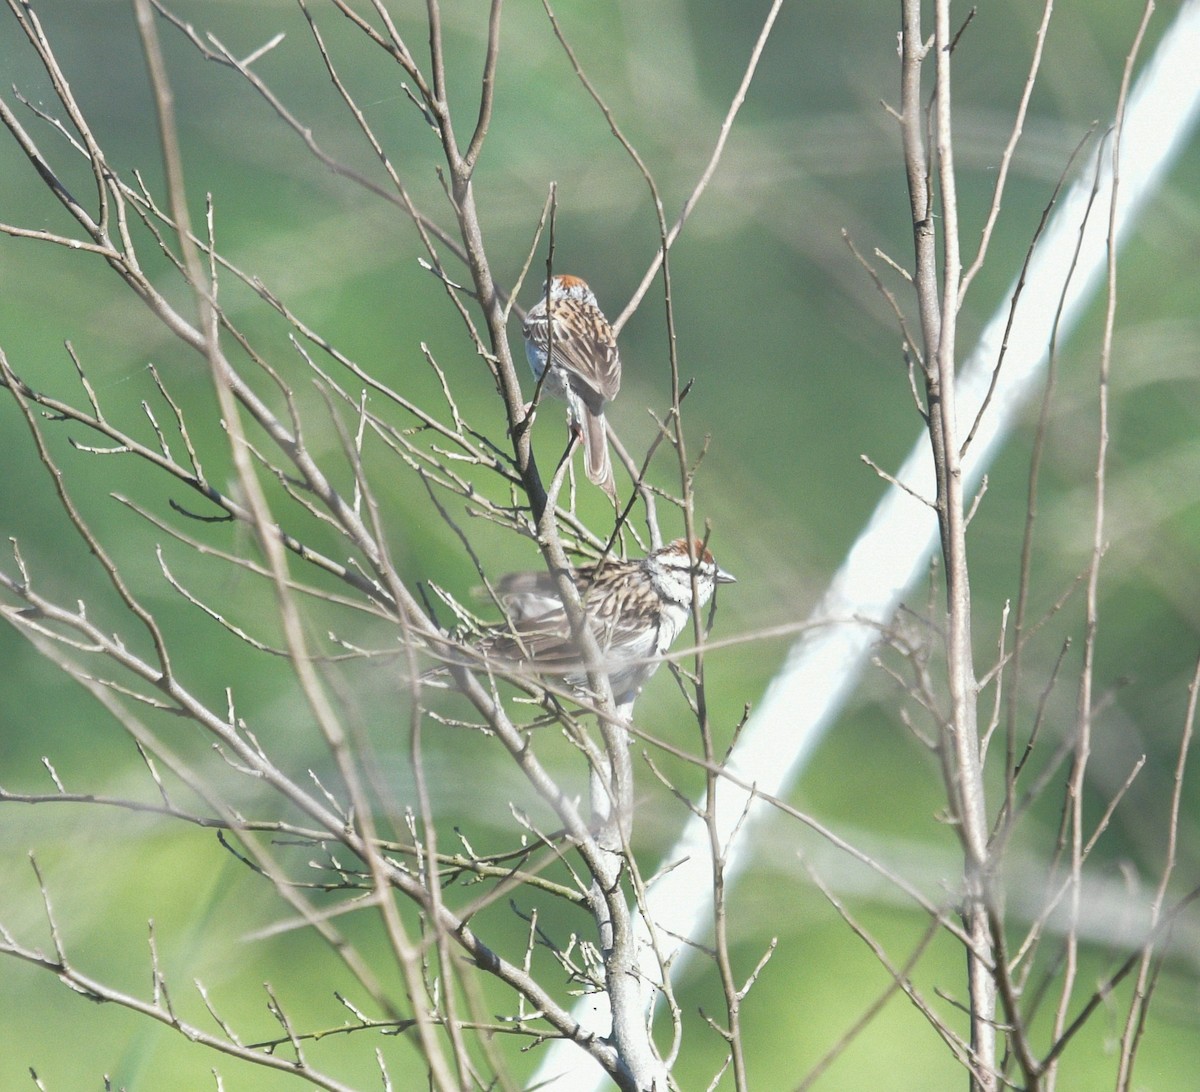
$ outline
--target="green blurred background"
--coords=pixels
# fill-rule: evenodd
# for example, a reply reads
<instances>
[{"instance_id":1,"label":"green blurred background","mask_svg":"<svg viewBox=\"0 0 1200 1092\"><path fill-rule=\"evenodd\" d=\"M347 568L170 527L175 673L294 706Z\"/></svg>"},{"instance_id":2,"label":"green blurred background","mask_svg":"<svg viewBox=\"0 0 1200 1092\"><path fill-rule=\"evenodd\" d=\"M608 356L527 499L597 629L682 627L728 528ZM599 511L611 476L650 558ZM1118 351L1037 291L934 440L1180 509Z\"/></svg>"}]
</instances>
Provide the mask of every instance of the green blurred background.
<instances>
[{"instance_id":1,"label":"green blurred background","mask_svg":"<svg viewBox=\"0 0 1200 1092\"><path fill-rule=\"evenodd\" d=\"M908 263L912 243L897 131L879 101L897 102L896 4L786 4L719 169L672 255L673 285L691 450L711 435L697 490L718 559L741 579L720 595L719 637L804 619L884 489L859 455L894 469L918 432L892 315L840 237ZM1162 862L1166 806L1200 626L1196 252L1200 223L1200 144L1193 140L1123 251L1113 374L1109 499L1089 811L1097 817L1140 753L1149 759L1090 866L1115 895L1152 888ZM421 342L444 368L466 417L502 444L504 420L491 385L399 211L322 168L237 74L207 62L163 25L195 215L213 192L218 246L360 364L417 400L437 398ZM302 930L252 937L288 912L206 833L157 819L86 807L6 805L0 813L0 922L23 942L49 945L28 852L42 863L69 952L90 975L147 995L149 918L177 1005L205 1023L190 981L200 979L247 1042L276 1034L260 984L269 980L298 1025L332 1028L346 1018L331 991L351 988L334 958ZM586 275L611 317L623 308L658 246L646 186L571 73L539 3L514 0L506 7L495 117L475 183L494 274L510 284L524 261L550 181L558 182L557 268ZM857 916L903 961L926 920L795 823L777 818L759 829L753 870L732 896L737 967L747 974L772 935L781 946L744 1006L754 1088L792 1087L887 984L887 975L805 878L802 856L849 899ZM758 2L562 2L556 9L587 70L657 178L672 221L708 156L767 6ZM272 641L268 588L181 547L110 499L127 494L169 520L168 500L190 501L128 459L73 452L62 427L50 433L74 497L182 650L190 686L220 709L231 686L244 716L298 777L329 762L286 670L255 657L167 587L153 552L161 541L174 574ZM212 407L207 375L95 258L0 237L0 341L14 369L36 387L77 398L69 338L113 419L150 437L139 403L156 400L149 362L196 420ZM795 803L937 894L957 873L935 762L899 721L895 686L879 670L869 674L792 796ZM964 352L1003 297L1070 152L1095 119L1110 119L1140 4L1070 0L1059 4L991 255L959 322ZM104 1073L127 1088L211 1089L210 1055L144 1020L73 996L50 975L13 962L0 972L0 1088L24 1087L32 1066L52 1090L100 1087ZM0 782L8 791L53 791L40 757L48 756L69 790L146 797L146 775L126 737L104 712L8 629L0 631ZM118 0L52 0L37 9L111 163L161 191L155 124L130 6ZM1086 564L1090 532L1100 305L1062 351L1042 486L1031 608L1048 610ZM1016 0L983 5L957 48L957 142L964 249L974 246L1021 87L1041 4ZM196 0L173 9L244 56L281 30L287 37L254 66L331 154L384 182L323 69L300 11L290 0ZM18 538L36 583L144 645L66 523L13 404L0 400L6 471L0 479L0 533ZM398 70L320 2L311 5L332 55L418 203L448 226L435 140L405 95ZM1004 604L1015 596L1034 410L991 470L989 491L971 529L979 662L991 663ZM894 999L816 1087L906 1090L964 1087L961 1071L909 1002ZM532 808L527 789L487 742L454 732L428 742L438 816L489 850L508 844L508 800ZM1199 1068L1195 919L1177 927L1141 1052L1138 1088L1189 1089ZM392 458L375 477L399 571L468 597L477 576L454 535L433 515L420 482ZM662 299L652 291L623 332L624 386L609 416L632 452L644 450L670 397ZM412 798L401 703L384 667L348 668L340 697L375 749L397 803ZM722 742L780 665L787 642L760 639L708 660L711 717ZM1040 633L1023 684L1031 711L1066 634L1076 636L1042 729L1053 744L1072 726L1082 605L1077 596ZM460 140L473 122L487 6L449 2L443 11ZM679 986L688 1021L680 1084L704 1088L723 1051L695 1014L721 1011L711 976L696 963ZM68 227L11 140L0 158L0 220L28 227ZM1121 990L1068 1053L1063 1089L1107 1087L1127 993ZM377 1087L372 1050L381 1047L398 1088L417 1087L404 1040L334 1039L320 1045L318 1059L357 1087ZM1036 899L1059 814L1050 798L1027 819L1014 848L1013 915ZM323 417L279 323L228 277L224 304ZM49 85L6 12L0 46L4 82L56 113ZM695 749L694 730L664 671L638 707L649 730ZM649 870L683 818L645 770L639 840ZM960 951L938 941L913 973L919 987L964 996ZM467 529L495 572L536 564L531 545L474 522ZM1197 867L1195 780L1189 776L1178 888L1192 887ZM1082 989L1113 969L1127 950L1099 937L1083 951ZM356 644L385 648L390 636L378 622L343 614L326 622ZM285 1078L223 1061L225 1088L282 1089ZM88 176L47 128L35 128L43 148L89 198ZM423 4L392 4L400 31L423 60ZM557 413L542 412L536 434L543 467L554 462L563 436ZM520 926L503 909L478 923L520 952ZM207 762L204 742L168 725L162 734L177 751ZM370 952L384 953L365 916L344 926ZM1179 5L1163 2L1150 26L1147 57ZM335 430L314 428L319 457L338 461ZM604 498L581 492L580 511L600 527ZM586 921L545 910L561 937ZM522 295L528 306L541 279L543 249ZM156 271L179 303L186 297L160 259ZM537 1055L512 1055L516 1074L531 1072ZM672 487L671 460L659 456L656 479ZM222 439L198 439L218 468ZM246 792L247 813L271 802Z\"/></svg>"}]
</instances>

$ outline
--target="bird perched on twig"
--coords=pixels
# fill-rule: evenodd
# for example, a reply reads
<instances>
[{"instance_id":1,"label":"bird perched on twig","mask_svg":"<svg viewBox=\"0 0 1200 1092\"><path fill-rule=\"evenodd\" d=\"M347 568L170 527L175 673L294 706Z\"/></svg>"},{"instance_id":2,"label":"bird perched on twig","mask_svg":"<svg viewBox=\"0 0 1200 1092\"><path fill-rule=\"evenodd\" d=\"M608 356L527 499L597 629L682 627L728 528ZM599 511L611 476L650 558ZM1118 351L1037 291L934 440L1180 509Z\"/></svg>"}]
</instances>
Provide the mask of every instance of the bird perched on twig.
<instances>
[{"instance_id":1,"label":"bird perched on twig","mask_svg":"<svg viewBox=\"0 0 1200 1092\"><path fill-rule=\"evenodd\" d=\"M621 377L621 364L614 333L589 286L579 276L553 275L538 302L527 313L523 329L527 356L533 373L546 393L567 401L569 426L581 436L585 452L585 469L588 479L602 488L616 504L616 488L609 455L604 408L618 394ZM541 380L549 362L549 374Z\"/></svg>"},{"instance_id":2,"label":"bird perched on twig","mask_svg":"<svg viewBox=\"0 0 1200 1092\"><path fill-rule=\"evenodd\" d=\"M692 561L685 539L678 539L638 560L607 560L579 567L574 573L575 584L601 654L601 667L608 675L616 703L631 701L662 662L662 657L687 624L692 612L694 569L699 605L707 605L718 584L735 582L735 577L719 567L711 554L698 540L694 544ZM558 677L577 690L587 688L587 671L583 656L572 639L567 614L550 573L543 571L510 574L501 579L497 589L509 623L492 628L477 645L487 664L497 670Z\"/></svg>"}]
</instances>

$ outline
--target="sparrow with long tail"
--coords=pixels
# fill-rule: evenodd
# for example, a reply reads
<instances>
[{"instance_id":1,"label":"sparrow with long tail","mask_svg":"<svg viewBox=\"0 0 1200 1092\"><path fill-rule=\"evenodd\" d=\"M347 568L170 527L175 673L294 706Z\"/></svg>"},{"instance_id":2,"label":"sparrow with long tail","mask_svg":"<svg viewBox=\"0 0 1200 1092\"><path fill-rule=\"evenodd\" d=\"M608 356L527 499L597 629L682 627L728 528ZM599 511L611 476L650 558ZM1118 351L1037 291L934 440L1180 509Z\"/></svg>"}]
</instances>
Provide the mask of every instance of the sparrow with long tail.
<instances>
[{"instance_id":1,"label":"sparrow with long tail","mask_svg":"<svg viewBox=\"0 0 1200 1092\"><path fill-rule=\"evenodd\" d=\"M585 453L585 469L588 479L602 488L617 504L616 486L609 455L604 408L619 393L621 366L615 335L590 288L579 276L553 275L538 302L527 313L523 328L527 356L535 378L542 382L543 391L567 402L569 427L581 436Z\"/></svg>"}]
</instances>

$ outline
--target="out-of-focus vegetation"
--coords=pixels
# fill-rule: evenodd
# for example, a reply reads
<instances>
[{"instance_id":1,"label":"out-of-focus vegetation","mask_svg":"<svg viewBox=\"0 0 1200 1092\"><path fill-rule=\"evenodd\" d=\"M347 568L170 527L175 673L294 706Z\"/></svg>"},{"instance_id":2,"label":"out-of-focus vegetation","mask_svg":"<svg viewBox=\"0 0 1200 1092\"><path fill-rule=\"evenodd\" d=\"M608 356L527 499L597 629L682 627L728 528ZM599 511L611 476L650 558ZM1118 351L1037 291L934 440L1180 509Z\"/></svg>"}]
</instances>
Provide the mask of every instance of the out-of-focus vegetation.
<instances>
[{"instance_id":1,"label":"out-of-focus vegetation","mask_svg":"<svg viewBox=\"0 0 1200 1092\"><path fill-rule=\"evenodd\" d=\"M894 468L918 432L893 318L840 237L907 262L912 246L896 128L879 101L897 100L895 4L786 4L717 176L673 252L672 274L690 435L712 437L698 482L700 515L712 521L714 551L740 582L721 596L718 627L724 637L803 619L884 489L859 456ZM1200 145L1192 143L1123 252L1112 401L1108 527L1096 679L1104 708L1095 729L1092 774L1097 814L1142 752L1149 757L1090 867L1114 889L1152 885L1162 858L1163 813L1200 636L1199 378L1196 255L1200 220ZM191 190L213 193L218 246L396 388L437 397L419 345L425 341L454 382L465 414L505 442L493 386L438 285L418 264L413 229L402 214L323 169L235 74L211 65L164 25ZM27 851L40 859L68 947L91 973L145 991L144 922L152 917L164 967L180 992L200 978L232 1022L275 1034L258 983L266 980L311 1027L335 1027L346 1014L330 1000L344 971L302 932L251 936L286 915L267 888L205 834L156 819L81 806L0 807L0 921L27 934L44 927ZM585 274L611 315L630 297L658 244L645 184L574 77L539 4L510 2L505 15L496 115L475 184L497 275L517 276L552 180L558 182L557 267ZM731 904L746 971L773 935L781 945L744 1009L755 1088L791 1087L887 984L884 972L806 880L801 855L850 893L857 913L903 960L926 924L794 825L775 820ZM707 158L759 24L754 3L562 2L557 12L583 63L659 181L671 220ZM96 259L6 237L0 240L0 340L14 369L38 387L68 392L76 383L64 339L86 360L99 398L127 423L153 393L149 363L194 407L211 398L209 377ZM794 793L795 803L903 869L957 876L935 763L898 720L893 684L872 674ZM990 261L964 306L964 347L1002 299L1068 156L1094 119L1109 120L1138 12L1128 3L1060 3ZM70 994L50 976L13 963L0 974L0 1086L22 1088L31 1065L52 1089L99 1087L103 1073L127 1089L212 1087L211 1057L166 1031ZM264 673L242 645L170 592L153 554L161 533L131 521L109 493L128 493L163 511L175 493L131 462L76 453L58 444L73 495L147 600L190 635L195 687L213 699L228 684L263 737L294 747L294 774L325 759L285 672ZM44 754L68 789L118 795L144 767L109 717L7 628L0 633L0 782L6 790L51 791ZM1036 614L1056 601L1087 563L1095 440L1099 307L1062 352L1042 482L1032 601ZM55 0L37 9L112 162L161 179L153 111L129 6L118 0ZM965 243L975 240L1024 76L1040 4L1010 0L982 6L957 48L957 145ZM375 161L349 124L294 3L181 1L174 9L242 55L282 30L287 37L255 66L330 152L370 174ZM12 403L0 398L0 534L17 537L36 580L117 615L67 524ZM312 4L327 44L421 205L443 211L436 145L390 67L332 12ZM971 532L979 659L990 660L1004 603L1015 596L1033 412L997 463ZM962 1087L963 1075L920 1016L897 997L817 1087L911 1089ZM1141 1053L1141 1087L1182 1090L1199 1067L1195 922L1177 928ZM428 744L441 817L485 842L526 790L506 766L479 782L490 749L461 735ZM468 598L477 576L453 535L434 518L419 480L375 481L399 568ZM670 396L661 298L652 292L623 332L624 387L609 416L631 450L643 451ZM786 643L764 640L714 653L707 664L711 718L727 735L779 666ZM386 667L348 696L402 802L411 782ZM445 4L452 94L470 119L486 24L480 5ZM0 157L0 220L62 228L62 213L11 145ZM195 590L234 588L246 622L270 614L270 589L178 549L167 552ZM1062 1088L1095 1088L1115 1025L1101 1015L1069 1059ZM1041 632L1027 677L1031 709L1065 634L1080 632L1081 604L1073 599ZM35 104L53 100L14 26L0 32L0 70ZM260 305L230 282L225 306L287 361L289 348ZM534 565L533 547L481 527L478 542L497 572ZM958 947L935 945L914 975L926 990L963 981ZM1059 818L1048 806L1022 828L1032 887ZM1074 715L1073 654L1047 705L1045 733L1061 737ZM638 715L668 735L676 698L661 671ZM677 1071L683 1088L702 1087L723 1051L715 1036ZM671 840L678 815L663 809L663 825L640 823L647 867ZM1121 957L1100 938L1083 951L1083 981L1101 976ZM229 1066L226 1088L282 1089L285 1078ZM1190 788L1180 876L1196 875L1195 792ZM696 1011L718 1000L692 991L680 984L692 1045L705 1040ZM536 428L544 462L558 456L558 415L543 412ZM362 1056L358 1081L372 1087L374 1059L352 1038L326 1049ZM405 1072L407 1046L383 1041L393 1075ZM607 517L599 495L580 497L585 516ZM1145 55L1176 7L1161 4ZM65 161L62 141L43 127L44 148ZM540 255L522 295L530 303L540 282ZM494 908L488 928L521 929Z\"/></svg>"}]
</instances>

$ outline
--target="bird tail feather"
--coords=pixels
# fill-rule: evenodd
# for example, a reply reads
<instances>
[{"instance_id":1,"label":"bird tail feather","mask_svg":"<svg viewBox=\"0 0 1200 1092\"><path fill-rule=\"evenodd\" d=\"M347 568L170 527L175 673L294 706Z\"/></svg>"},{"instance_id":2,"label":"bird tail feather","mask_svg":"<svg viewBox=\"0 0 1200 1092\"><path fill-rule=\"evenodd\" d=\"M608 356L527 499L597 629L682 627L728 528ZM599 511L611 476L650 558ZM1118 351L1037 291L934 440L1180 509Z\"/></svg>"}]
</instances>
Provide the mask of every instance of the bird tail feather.
<instances>
[{"instance_id":1,"label":"bird tail feather","mask_svg":"<svg viewBox=\"0 0 1200 1092\"><path fill-rule=\"evenodd\" d=\"M616 506L617 496L614 475L609 454L606 421L603 414L593 414L589 412L583 415L583 436L585 452L585 469L588 479L606 492Z\"/></svg>"}]
</instances>

